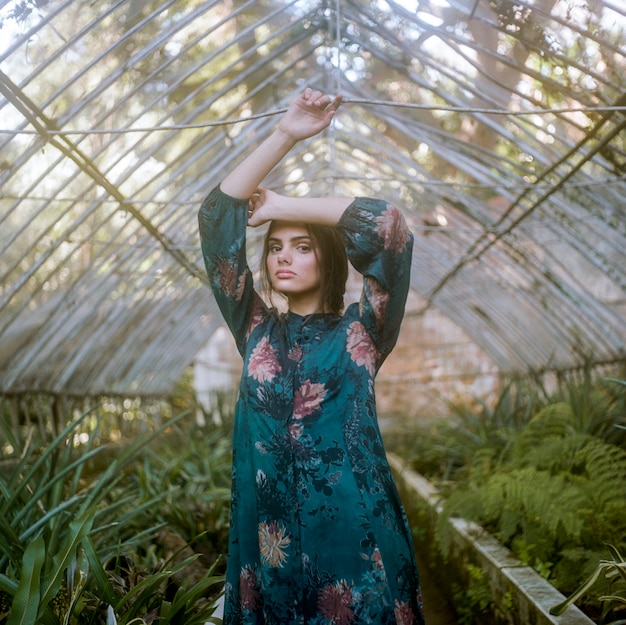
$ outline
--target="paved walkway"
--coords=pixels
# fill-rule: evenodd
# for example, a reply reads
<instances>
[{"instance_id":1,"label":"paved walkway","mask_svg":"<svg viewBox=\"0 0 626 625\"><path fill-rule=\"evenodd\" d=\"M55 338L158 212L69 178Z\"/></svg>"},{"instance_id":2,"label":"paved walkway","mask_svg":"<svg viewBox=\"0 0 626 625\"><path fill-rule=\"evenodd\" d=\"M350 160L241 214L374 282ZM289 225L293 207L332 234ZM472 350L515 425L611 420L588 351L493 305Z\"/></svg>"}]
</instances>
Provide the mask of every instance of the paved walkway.
<instances>
[{"instance_id":1,"label":"paved walkway","mask_svg":"<svg viewBox=\"0 0 626 625\"><path fill-rule=\"evenodd\" d=\"M423 562L418 559L418 564L422 589L426 625L457 625L458 622L444 595L440 590L436 582Z\"/></svg>"}]
</instances>

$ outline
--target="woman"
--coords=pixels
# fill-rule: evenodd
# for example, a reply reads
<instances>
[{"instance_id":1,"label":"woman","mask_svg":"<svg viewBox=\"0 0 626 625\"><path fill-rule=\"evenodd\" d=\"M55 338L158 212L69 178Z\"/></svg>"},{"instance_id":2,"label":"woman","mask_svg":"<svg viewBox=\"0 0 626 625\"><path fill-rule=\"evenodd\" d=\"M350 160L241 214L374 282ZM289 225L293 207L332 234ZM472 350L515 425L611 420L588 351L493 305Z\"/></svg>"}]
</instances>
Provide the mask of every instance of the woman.
<instances>
[{"instance_id":1,"label":"woman","mask_svg":"<svg viewBox=\"0 0 626 625\"><path fill-rule=\"evenodd\" d=\"M280 120L277 129L213 190L201 207L199 217L203 256L214 294L244 360L234 427L231 521L225 595L224 623L286 625L423 624L418 575L409 528L390 472L377 423L373 381L378 370L397 339L409 285L412 237L398 209L380 200L365 198L288 198L259 187L263 179L297 142L325 130L341 103L341 96L332 98L307 88ZM269 222L262 262L272 291L286 297L289 311L280 314L255 292L245 255L245 226L256 227ZM360 302L342 311L347 270L346 257L365 278Z\"/></svg>"}]
</instances>

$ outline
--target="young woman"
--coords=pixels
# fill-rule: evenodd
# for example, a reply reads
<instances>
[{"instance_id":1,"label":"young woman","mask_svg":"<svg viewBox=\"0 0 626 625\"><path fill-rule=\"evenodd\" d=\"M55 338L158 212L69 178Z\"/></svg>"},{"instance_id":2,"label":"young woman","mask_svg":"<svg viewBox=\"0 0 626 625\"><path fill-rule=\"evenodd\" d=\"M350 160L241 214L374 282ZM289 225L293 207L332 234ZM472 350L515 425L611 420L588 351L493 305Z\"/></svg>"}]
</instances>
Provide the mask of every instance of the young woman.
<instances>
[{"instance_id":1,"label":"young woman","mask_svg":"<svg viewBox=\"0 0 626 625\"><path fill-rule=\"evenodd\" d=\"M199 219L204 261L217 302L244 360L234 425L231 521L225 593L224 624L313 625L414 625L423 623L420 589L410 532L386 458L376 416L374 377L397 339L409 285L412 237L398 208L379 200L368 198L288 198L259 187L263 179L297 142L319 133L329 125L342 100L306 89L279 121L278 128L213 190L200 208ZM245 254L246 226L256 227L268 223L262 266L271 290L287 298L288 312L280 313L257 295ZM347 275L346 256L365 279L361 299L343 311L343 296Z\"/></svg>"}]
</instances>

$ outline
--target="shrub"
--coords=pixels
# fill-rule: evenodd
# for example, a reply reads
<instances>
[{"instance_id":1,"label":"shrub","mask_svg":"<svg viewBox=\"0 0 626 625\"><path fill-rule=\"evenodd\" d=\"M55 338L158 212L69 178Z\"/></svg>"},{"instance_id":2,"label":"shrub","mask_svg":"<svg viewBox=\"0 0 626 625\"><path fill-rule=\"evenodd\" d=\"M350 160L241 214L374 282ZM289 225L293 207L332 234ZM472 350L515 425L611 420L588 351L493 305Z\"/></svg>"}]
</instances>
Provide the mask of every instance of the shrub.
<instances>
[{"instance_id":1,"label":"shrub","mask_svg":"<svg viewBox=\"0 0 626 625\"><path fill-rule=\"evenodd\" d=\"M593 382L587 371L577 385L569 381L550 396L540 387L534 392L526 386L519 388L509 385L493 410L483 406L478 415L462 408L456 409L456 419L439 424L419 438L413 449L411 465L437 482L445 496L444 513L439 524L439 538L445 550L447 517L458 514L481 524L496 536L524 562L531 565L565 594L571 593L595 570L609 542L622 552L626 547L626 451L624 443L626 416L626 385L623 381L607 378ZM592 610L598 610L599 600L588 598ZM602 593L609 590L607 579L603 590L600 579L596 584Z\"/></svg>"}]
</instances>

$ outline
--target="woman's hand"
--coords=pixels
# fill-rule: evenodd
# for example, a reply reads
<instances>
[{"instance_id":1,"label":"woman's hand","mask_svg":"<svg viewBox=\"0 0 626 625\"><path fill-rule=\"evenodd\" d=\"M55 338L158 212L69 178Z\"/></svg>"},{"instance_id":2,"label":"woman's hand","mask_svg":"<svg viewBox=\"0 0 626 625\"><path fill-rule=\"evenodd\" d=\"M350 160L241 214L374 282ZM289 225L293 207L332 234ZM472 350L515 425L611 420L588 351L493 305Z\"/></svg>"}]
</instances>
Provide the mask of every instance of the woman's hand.
<instances>
[{"instance_id":1,"label":"woman's hand","mask_svg":"<svg viewBox=\"0 0 626 625\"><path fill-rule=\"evenodd\" d=\"M342 101L342 95L337 95L333 98L318 91L314 91L310 88L306 88L296 101L291 105L280 121L278 127L280 131L297 141L310 137L320 132L329 126Z\"/></svg>"},{"instance_id":2,"label":"woman's hand","mask_svg":"<svg viewBox=\"0 0 626 625\"><path fill-rule=\"evenodd\" d=\"M282 196L274 192L264 188L257 188L250 198L248 204L248 225L252 227L256 227L277 218L277 210L279 202Z\"/></svg>"}]
</instances>

